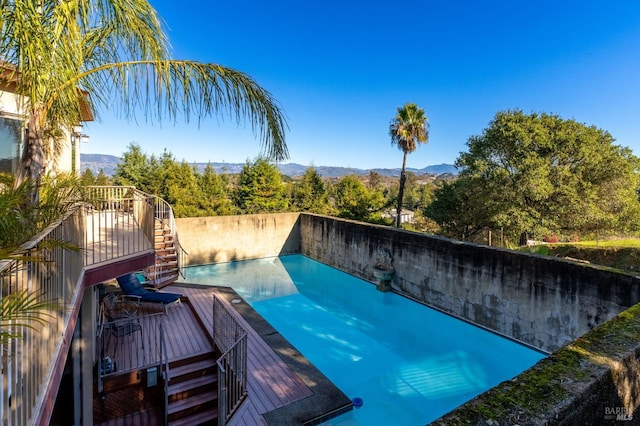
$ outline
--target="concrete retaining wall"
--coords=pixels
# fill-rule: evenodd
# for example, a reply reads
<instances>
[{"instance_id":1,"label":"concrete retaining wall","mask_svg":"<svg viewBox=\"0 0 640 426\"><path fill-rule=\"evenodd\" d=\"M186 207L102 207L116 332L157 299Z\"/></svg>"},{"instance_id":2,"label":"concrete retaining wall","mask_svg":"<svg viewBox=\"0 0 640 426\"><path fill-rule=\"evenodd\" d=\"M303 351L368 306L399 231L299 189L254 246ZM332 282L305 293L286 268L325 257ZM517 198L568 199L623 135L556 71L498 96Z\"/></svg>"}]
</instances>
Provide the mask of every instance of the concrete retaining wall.
<instances>
[{"instance_id":1,"label":"concrete retaining wall","mask_svg":"<svg viewBox=\"0 0 640 426\"><path fill-rule=\"evenodd\" d=\"M587 332L640 300L640 279L587 265L548 257L524 254L379 226L321 216L303 214L300 221L301 239L301 253L371 282L377 282L372 273L377 251L383 247L391 254L396 272L392 284L393 289L444 311L545 351L552 352Z\"/></svg>"},{"instance_id":2,"label":"concrete retaining wall","mask_svg":"<svg viewBox=\"0 0 640 426\"><path fill-rule=\"evenodd\" d=\"M175 219L181 244L189 254L187 258L188 265L206 264L284 255L300 252L299 212L278 214L223 216Z\"/></svg>"},{"instance_id":3,"label":"concrete retaining wall","mask_svg":"<svg viewBox=\"0 0 640 426\"><path fill-rule=\"evenodd\" d=\"M471 400L431 424L438 425L466 424L481 425L513 424L528 425L593 425L640 424L640 360L640 344L637 337L640 333L640 303L627 310L554 353L514 379L503 383Z\"/></svg>"}]
</instances>

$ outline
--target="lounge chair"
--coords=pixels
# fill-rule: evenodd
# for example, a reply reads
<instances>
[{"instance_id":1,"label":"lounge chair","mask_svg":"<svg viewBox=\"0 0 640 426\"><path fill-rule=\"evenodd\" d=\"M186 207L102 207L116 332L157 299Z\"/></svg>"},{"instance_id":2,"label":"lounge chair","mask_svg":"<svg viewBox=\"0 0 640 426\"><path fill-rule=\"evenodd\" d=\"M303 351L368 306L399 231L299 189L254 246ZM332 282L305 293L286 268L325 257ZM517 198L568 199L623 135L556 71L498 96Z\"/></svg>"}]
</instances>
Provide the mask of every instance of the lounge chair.
<instances>
[{"instance_id":1,"label":"lounge chair","mask_svg":"<svg viewBox=\"0 0 640 426\"><path fill-rule=\"evenodd\" d=\"M144 288L139 278L136 273L130 273L119 277L118 276L117 281L122 290L125 295L130 296L138 297L140 302L157 303L164 305L165 311L166 312L169 305L180 302L181 294L164 292Z\"/></svg>"}]
</instances>

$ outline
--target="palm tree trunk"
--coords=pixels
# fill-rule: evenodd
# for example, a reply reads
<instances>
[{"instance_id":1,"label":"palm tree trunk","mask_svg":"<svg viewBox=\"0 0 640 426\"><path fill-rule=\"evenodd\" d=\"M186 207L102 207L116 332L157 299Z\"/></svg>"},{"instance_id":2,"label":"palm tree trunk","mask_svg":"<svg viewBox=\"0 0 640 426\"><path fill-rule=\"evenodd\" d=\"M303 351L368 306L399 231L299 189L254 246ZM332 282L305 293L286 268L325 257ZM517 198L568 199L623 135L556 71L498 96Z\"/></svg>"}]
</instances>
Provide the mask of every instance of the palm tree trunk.
<instances>
[{"instance_id":1,"label":"palm tree trunk","mask_svg":"<svg viewBox=\"0 0 640 426\"><path fill-rule=\"evenodd\" d=\"M400 179L398 199L397 207L396 212L397 213L396 218L396 227L399 228L401 227L401 215L403 199L404 189L405 184L406 180L406 171L405 173L407 153L405 150L403 157L403 161Z\"/></svg>"},{"instance_id":2,"label":"palm tree trunk","mask_svg":"<svg viewBox=\"0 0 640 426\"><path fill-rule=\"evenodd\" d=\"M41 114L42 108L34 108L29 117L27 125L27 140L24 146L19 167L18 168L14 182L14 187L17 187L27 179L31 179L34 188L30 200L32 205L36 205L39 200L39 189L42 176L44 172L43 130L41 124Z\"/></svg>"}]
</instances>

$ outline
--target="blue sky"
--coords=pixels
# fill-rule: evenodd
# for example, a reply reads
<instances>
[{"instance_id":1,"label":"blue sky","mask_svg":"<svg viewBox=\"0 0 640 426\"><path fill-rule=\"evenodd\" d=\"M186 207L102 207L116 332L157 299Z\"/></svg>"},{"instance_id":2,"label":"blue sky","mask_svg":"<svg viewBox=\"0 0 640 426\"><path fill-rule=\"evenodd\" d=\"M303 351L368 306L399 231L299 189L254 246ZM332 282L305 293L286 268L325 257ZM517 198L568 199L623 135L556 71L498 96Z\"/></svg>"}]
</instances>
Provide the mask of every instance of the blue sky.
<instances>
[{"instance_id":1,"label":"blue sky","mask_svg":"<svg viewBox=\"0 0 640 426\"><path fill-rule=\"evenodd\" d=\"M175 58L217 63L246 72L273 94L287 114L289 129L286 136L291 158L287 162L364 168L401 167L402 153L391 146L387 128L398 107L413 101L425 110L430 122L430 141L409 156L408 167L419 168L434 164L453 163L471 135L481 134L497 111L509 109L552 113L610 131L619 145L628 146L640 157L640 3L636 0L617 0L610 2L583 0L521 2L512 0L479 2L448 0L380 1L329 0L319 1L207 0L150 0L166 22ZM150 125L128 123L106 111L100 123L90 123L86 130L90 137L82 152L122 155L131 141L139 144L147 154L159 154L166 148L179 160L203 162L243 162L260 154L260 143L250 130L222 118L210 118L202 123Z\"/></svg>"}]
</instances>

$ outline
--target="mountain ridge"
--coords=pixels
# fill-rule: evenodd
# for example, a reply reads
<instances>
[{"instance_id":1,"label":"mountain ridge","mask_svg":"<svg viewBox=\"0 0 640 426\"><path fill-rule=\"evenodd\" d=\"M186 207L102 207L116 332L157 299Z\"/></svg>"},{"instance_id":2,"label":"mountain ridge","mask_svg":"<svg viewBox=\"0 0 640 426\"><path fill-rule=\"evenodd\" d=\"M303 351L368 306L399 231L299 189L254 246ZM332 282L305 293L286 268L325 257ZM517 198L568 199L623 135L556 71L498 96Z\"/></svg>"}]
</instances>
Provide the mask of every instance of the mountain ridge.
<instances>
[{"instance_id":1,"label":"mountain ridge","mask_svg":"<svg viewBox=\"0 0 640 426\"><path fill-rule=\"evenodd\" d=\"M367 175L370 171L374 171L383 176L399 177L401 168L377 168L365 169L336 166L313 166L321 176L329 178L336 178L351 174L358 175ZM117 166L121 159L116 156L105 154L87 154L81 153L80 157L81 169L82 172L89 168L95 175L102 169L106 175L113 176ZM427 166L421 169L413 168L407 168L407 172L412 172L418 175L458 175L458 170L454 165L443 163L441 164ZM295 163L277 164L279 171L287 176L294 177L302 175L311 166L306 166ZM240 172L245 163L226 163L210 162L217 173L228 173L235 174ZM201 172L208 163L202 163L192 162L188 164L195 164Z\"/></svg>"}]
</instances>

